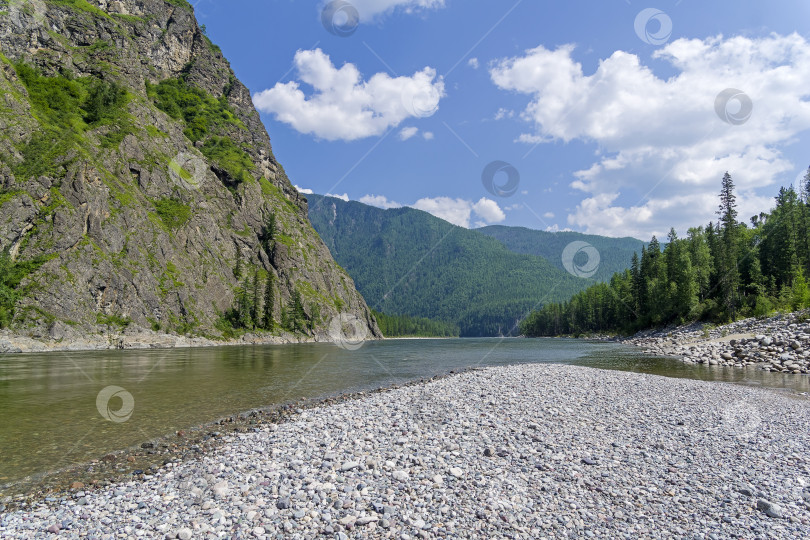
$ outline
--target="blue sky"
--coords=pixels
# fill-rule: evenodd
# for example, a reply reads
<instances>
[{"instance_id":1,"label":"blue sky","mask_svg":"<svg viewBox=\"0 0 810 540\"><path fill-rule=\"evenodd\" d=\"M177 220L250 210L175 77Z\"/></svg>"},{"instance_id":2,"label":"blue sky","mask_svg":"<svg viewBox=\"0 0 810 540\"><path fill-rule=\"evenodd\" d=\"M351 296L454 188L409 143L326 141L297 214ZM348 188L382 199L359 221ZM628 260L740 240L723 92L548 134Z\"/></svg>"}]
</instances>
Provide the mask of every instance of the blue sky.
<instances>
[{"instance_id":1,"label":"blue sky","mask_svg":"<svg viewBox=\"0 0 810 540\"><path fill-rule=\"evenodd\" d=\"M319 193L332 193L375 204L415 206L467 227L496 223L551 230L568 229L613 236L660 237L673 225L681 232L715 218L720 179L728 169L737 183L741 218L768 208L780 185L792 184L810 163L810 3L803 0L763 2L664 0L654 3L618 0L582 1L339 0L339 4L296 0L200 0L194 7L198 18L253 95L280 161L295 185ZM481 174L494 161L504 162L487 190ZM739 90L717 107L718 95L727 88ZM334 23L331 34L323 24L323 9Z\"/></svg>"}]
</instances>

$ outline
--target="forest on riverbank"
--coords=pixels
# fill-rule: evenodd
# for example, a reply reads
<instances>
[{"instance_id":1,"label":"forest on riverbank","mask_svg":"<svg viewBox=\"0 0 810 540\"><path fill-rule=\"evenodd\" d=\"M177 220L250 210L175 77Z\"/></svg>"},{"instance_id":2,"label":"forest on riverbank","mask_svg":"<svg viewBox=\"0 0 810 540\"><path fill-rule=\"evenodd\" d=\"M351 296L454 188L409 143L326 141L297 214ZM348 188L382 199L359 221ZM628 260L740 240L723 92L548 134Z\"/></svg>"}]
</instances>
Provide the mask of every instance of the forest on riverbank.
<instances>
[{"instance_id":1,"label":"forest on riverbank","mask_svg":"<svg viewBox=\"0 0 810 540\"><path fill-rule=\"evenodd\" d=\"M797 310L810 306L810 290L806 281L810 271L810 167L798 189L781 187L775 199L775 207L769 212L751 216L748 223L738 221L738 212L732 177L728 172L723 176L716 222L689 229L686 238L679 238L674 228L669 231L665 248L654 235L648 246L633 256L630 269L614 274L609 282L596 284L576 294L566 302L548 304L530 314L521 324L522 333L527 336L573 335L596 332L630 333L645 328L703 320L721 323L749 316L763 317L777 310Z\"/></svg>"}]
</instances>

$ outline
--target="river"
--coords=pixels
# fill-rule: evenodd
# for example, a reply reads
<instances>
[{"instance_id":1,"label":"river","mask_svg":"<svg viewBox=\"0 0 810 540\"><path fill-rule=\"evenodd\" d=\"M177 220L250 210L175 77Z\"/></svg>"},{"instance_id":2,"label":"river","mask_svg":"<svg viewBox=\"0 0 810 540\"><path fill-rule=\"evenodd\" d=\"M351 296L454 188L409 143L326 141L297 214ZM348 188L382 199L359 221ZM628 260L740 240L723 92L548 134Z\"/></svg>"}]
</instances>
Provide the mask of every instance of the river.
<instances>
[{"instance_id":1,"label":"river","mask_svg":"<svg viewBox=\"0 0 810 540\"><path fill-rule=\"evenodd\" d=\"M390 340L370 342L353 351L328 344L59 353L0 356L0 486L99 457L190 426L210 422L232 413L307 398L316 398L404 383L464 368L540 362L564 363L679 377L757 385L797 394L810 391L808 376L779 375L756 370L687 365L676 360L644 356L638 349L610 343L560 339L482 339L444 339Z\"/></svg>"}]
</instances>

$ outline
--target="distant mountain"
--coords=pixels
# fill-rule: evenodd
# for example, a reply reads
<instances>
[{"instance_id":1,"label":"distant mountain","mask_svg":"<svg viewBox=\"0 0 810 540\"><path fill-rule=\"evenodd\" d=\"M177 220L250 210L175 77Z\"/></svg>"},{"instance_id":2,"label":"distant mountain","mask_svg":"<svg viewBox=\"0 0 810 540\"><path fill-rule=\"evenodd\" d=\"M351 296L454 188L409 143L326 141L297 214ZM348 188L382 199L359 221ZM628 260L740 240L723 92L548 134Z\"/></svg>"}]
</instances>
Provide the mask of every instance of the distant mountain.
<instances>
[{"instance_id":1,"label":"distant mountain","mask_svg":"<svg viewBox=\"0 0 810 540\"><path fill-rule=\"evenodd\" d=\"M540 256L547 259L560 269L564 270L563 254L567 246L576 241L588 243L596 249L599 255L599 264L592 277L595 281L609 281L615 272L619 272L629 267L633 252L640 252L645 243L635 238L615 238L571 232L549 232L517 227L495 225L476 229L476 231L499 240L510 250L517 253ZM580 263L579 259L575 257L573 262ZM587 254L582 256L587 262Z\"/></svg>"},{"instance_id":2,"label":"distant mountain","mask_svg":"<svg viewBox=\"0 0 810 540\"><path fill-rule=\"evenodd\" d=\"M458 324L462 336L474 336L507 334L531 309L549 302L566 300L575 293L593 284L594 280L574 276L541 256L514 252L494 237L453 225L428 213L411 208L381 209L356 202L308 194L310 220L338 263L346 269L371 308L384 313L436 319Z\"/></svg>"}]
</instances>

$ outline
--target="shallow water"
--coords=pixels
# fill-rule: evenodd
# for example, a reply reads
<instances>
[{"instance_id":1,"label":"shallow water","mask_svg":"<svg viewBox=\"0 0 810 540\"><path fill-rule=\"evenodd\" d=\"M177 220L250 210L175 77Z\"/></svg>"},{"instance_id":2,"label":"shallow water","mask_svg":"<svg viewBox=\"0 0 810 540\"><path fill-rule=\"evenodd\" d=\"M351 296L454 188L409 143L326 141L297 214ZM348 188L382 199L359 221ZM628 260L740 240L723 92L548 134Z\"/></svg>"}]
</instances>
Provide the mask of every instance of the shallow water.
<instances>
[{"instance_id":1,"label":"shallow water","mask_svg":"<svg viewBox=\"0 0 810 540\"><path fill-rule=\"evenodd\" d=\"M533 363L562 363L680 377L755 385L793 393L810 392L810 379L806 376L774 374L755 370L689 365L671 359L648 357L635 348L609 343L559 339L486 339L394 340L367 343L354 352L329 344L314 344L135 351L114 351L12 355L0 356L0 485L96 458L183 428L208 422L241 411L306 398L315 398L403 383L470 367ZM115 389L99 394L111 385L124 390L115 394Z\"/></svg>"}]
</instances>

